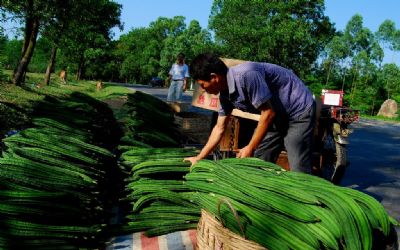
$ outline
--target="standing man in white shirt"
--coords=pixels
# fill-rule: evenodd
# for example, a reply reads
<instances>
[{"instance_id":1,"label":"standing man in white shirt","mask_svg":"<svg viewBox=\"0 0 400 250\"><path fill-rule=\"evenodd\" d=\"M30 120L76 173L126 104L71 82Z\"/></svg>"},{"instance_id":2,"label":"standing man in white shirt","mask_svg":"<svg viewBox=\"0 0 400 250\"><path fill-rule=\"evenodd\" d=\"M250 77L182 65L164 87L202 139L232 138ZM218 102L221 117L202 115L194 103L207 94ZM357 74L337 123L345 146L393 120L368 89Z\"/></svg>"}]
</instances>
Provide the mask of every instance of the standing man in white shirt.
<instances>
[{"instance_id":1,"label":"standing man in white shirt","mask_svg":"<svg viewBox=\"0 0 400 250\"><path fill-rule=\"evenodd\" d=\"M185 58L184 54L183 53L179 53L177 57L177 61L172 66L169 72L170 87L168 92L167 101L172 102L181 100L182 92L186 90L187 83L187 79L189 76L189 69L184 60Z\"/></svg>"}]
</instances>

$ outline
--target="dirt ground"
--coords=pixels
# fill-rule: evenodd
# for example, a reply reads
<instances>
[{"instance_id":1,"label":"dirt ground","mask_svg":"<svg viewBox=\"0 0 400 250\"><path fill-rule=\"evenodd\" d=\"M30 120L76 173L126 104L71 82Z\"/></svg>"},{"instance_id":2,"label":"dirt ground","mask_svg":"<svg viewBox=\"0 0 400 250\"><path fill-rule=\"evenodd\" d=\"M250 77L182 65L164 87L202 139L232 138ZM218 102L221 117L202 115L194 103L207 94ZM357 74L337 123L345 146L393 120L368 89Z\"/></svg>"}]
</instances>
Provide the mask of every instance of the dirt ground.
<instances>
[{"instance_id":1,"label":"dirt ground","mask_svg":"<svg viewBox=\"0 0 400 250\"><path fill-rule=\"evenodd\" d=\"M123 97L122 97L111 99L104 100L105 103L109 105L109 107L113 110L120 110L125 103L126 103L127 99L127 97L125 96Z\"/></svg>"}]
</instances>

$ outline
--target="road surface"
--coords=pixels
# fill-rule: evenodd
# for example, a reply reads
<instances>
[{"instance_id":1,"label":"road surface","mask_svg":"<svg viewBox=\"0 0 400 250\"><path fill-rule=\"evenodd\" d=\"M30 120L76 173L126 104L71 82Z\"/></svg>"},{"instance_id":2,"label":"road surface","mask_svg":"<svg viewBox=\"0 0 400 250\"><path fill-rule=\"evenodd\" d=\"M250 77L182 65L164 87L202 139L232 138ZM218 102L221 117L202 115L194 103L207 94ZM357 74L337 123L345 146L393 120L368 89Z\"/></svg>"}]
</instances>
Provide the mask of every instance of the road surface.
<instances>
[{"instance_id":1,"label":"road surface","mask_svg":"<svg viewBox=\"0 0 400 250\"><path fill-rule=\"evenodd\" d=\"M383 205L388 213L399 222L400 220L400 123L393 123L361 119L359 122L353 125L354 133L349 136L348 154L349 164L341 185L353 187L374 197ZM400 227L397 228L398 239L400 240Z\"/></svg>"}]
</instances>

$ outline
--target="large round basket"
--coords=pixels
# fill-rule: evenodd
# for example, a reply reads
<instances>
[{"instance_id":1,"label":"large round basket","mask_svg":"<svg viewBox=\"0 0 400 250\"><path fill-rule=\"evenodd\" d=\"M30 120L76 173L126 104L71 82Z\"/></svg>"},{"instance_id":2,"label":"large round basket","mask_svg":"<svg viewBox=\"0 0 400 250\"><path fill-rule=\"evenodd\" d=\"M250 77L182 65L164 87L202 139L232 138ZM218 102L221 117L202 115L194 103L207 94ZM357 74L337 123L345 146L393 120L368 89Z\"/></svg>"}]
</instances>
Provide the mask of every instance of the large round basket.
<instances>
[{"instance_id":1,"label":"large round basket","mask_svg":"<svg viewBox=\"0 0 400 250\"><path fill-rule=\"evenodd\" d=\"M224 227L215 217L206 211L202 209L200 220L197 227L197 246L198 250L267 250L257 243L252 241L248 240Z\"/></svg>"}]
</instances>

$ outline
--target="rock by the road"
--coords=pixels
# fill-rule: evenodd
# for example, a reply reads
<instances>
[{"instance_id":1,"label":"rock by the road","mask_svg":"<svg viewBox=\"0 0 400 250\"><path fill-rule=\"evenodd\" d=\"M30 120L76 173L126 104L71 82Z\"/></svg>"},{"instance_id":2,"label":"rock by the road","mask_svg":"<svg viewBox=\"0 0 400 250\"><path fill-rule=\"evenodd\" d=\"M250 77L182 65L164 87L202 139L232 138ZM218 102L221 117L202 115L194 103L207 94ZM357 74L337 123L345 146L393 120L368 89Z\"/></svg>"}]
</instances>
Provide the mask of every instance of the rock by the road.
<instances>
[{"instance_id":1,"label":"rock by the road","mask_svg":"<svg viewBox=\"0 0 400 250\"><path fill-rule=\"evenodd\" d=\"M378 116L381 116L389 118L395 118L399 115L397 113L398 111L398 107L397 102L391 99L388 99L382 104L380 109L378 113Z\"/></svg>"}]
</instances>

